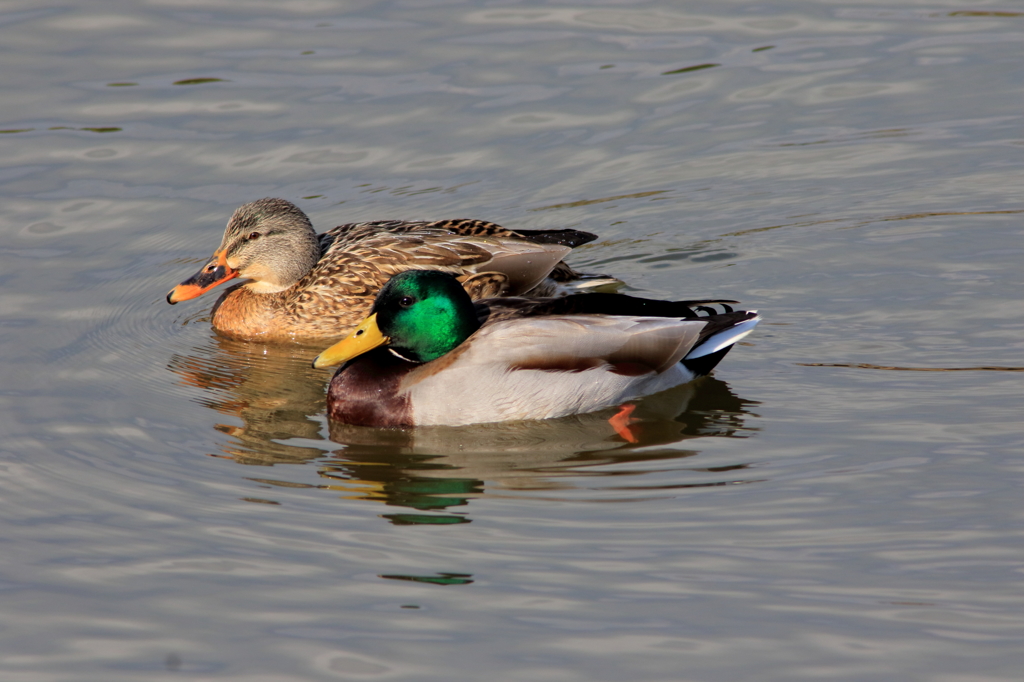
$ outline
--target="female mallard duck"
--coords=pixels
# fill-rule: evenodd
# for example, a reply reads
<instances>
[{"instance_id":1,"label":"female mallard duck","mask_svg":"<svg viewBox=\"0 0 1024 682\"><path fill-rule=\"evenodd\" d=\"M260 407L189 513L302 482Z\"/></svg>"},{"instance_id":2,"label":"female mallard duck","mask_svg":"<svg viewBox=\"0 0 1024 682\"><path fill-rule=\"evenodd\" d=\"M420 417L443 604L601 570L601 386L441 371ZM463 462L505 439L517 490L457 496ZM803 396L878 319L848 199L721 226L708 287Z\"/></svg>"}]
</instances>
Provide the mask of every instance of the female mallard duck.
<instances>
[{"instance_id":1,"label":"female mallard duck","mask_svg":"<svg viewBox=\"0 0 1024 682\"><path fill-rule=\"evenodd\" d=\"M340 422L368 426L460 425L511 420L550 418L595 411L667 389L709 373L737 341L747 335L760 319L754 310L718 313L704 304L735 302L711 301L660 301L615 294L583 294L541 299L502 298L473 302L452 276L437 271L406 271L392 278L379 293L370 314L348 337L321 353L314 362L315 368L349 362L334 375L327 393L328 417Z\"/></svg>"},{"instance_id":2,"label":"female mallard duck","mask_svg":"<svg viewBox=\"0 0 1024 682\"><path fill-rule=\"evenodd\" d=\"M216 330L230 337L270 340L327 340L339 338L366 315L377 292L393 275L408 269L438 269L457 274L473 298L509 295L551 295L560 284L584 278L560 261L573 247L596 239L595 235L577 230L513 231L485 221L462 219L427 222L387 221L342 225L318 236L304 212L287 200L266 198L239 207L230 218L220 245L200 271L174 288L166 297L171 304L200 296L217 285L237 277L251 280L224 293L214 307L212 323ZM615 280L591 278L590 286Z\"/></svg>"}]
</instances>

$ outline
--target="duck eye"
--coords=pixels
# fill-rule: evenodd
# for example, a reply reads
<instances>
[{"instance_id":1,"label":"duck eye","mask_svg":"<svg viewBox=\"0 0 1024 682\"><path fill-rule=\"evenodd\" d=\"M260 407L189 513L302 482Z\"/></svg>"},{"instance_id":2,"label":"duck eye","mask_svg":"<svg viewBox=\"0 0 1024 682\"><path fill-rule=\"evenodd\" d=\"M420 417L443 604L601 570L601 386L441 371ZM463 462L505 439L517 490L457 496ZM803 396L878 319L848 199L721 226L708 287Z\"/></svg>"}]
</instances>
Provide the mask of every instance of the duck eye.
<instances>
[{"instance_id":1,"label":"duck eye","mask_svg":"<svg viewBox=\"0 0 1024 682\"><path fill-rule=\"evenodd\" d=\"M413 297L404 296L399 299L399 304L403 307L408 307L412 305L414 301Z\"/></svg>"},{"instance_id":2,"label":"duck eye","mask_svg":"<svg viewBox=\"0 0 1024 682\"><path fill-rule=\"evenodd\" d=\"M255 232L251 232L247 237L247 240L254 240L260 237L262 235L257 231L253 231Z\"/></svg>"}]
</instances>

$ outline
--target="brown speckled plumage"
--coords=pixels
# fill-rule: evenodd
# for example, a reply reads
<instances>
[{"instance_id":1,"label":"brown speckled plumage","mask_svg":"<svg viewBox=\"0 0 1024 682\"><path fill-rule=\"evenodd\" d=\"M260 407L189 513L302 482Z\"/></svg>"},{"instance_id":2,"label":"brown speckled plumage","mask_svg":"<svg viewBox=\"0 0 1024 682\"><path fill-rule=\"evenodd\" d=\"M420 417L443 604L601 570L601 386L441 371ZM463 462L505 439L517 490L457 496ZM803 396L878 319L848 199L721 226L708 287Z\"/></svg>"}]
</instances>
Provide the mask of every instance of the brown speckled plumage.
<instances>
[{"instance_id":1,"label":"brown speckled plumage","mask_svg":"<svg viewBox=\"0 0 1024 682\"><path fill-rule=\"evenodd\" d=\"M410 269L437 269L455 274L474 299L508 295L550 296L560 284L581 276L559 259L571 248L595 239L595 235L577 230L513 231L483 220L451 219L432 221L378 221L341 225L315 237L317 247L302 242L315 234L305 214L291 203L280 199L263 199L239 208L230 220L220 247L203 271L210 272L219 261L250 280L225 292L214 306L212 324L217 331L230 337L274 341L288 340L320 342L341 338L366 315L378 291L395 274ZM173 298L184 283L167 297L173 303L188 297ZM304 272L298 279L279 274L283 272Z\"/></svg>"}]
</instances>

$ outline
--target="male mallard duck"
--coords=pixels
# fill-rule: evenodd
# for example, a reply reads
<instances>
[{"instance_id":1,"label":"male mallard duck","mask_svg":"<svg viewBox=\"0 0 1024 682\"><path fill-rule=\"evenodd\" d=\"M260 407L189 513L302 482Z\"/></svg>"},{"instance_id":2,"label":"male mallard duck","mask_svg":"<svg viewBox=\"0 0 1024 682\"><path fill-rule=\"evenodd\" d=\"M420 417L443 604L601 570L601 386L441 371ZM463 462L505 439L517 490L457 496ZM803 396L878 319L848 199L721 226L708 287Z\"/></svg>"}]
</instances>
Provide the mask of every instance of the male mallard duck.
<instances>
[{"instance_id":1,"label":"male mallard duck","mask_svg":"<svg viewBox=\"0 0 1024 682\"><path fill-rule=\"evenodd\" d=\"M197 297L220 284L237 277L251 280L224 293L214 307L212 325L218 332L237 338L330 340L340 337L365 316L377 292L391 276L411 268L444 270L458 275L473 298L507 295L550 295L559 284L585 278L560 261L575 246L594 240L596 235L576 230L514 231L486 221L460 219L429 222L383 221L342 225L318 236L304 212L287 200L266 198L239 207L229 220L220 246L200 271L174 288L166 297L171 304ZM615 280L591 278L591 285Z\"/></svg>"},{"instance_id":2,"label":"male mallard duck","mask_svg":"<svg viewBox=\"0 0 1024 682\"><path fill-rule=\"evenodd\" d=\"M704 304L735 302L711 301L660 301L615 294L591 293L544 299L499 298L473 302L453 277L437 271L406 271L392 278L379 293L370 314L348 337L321 353L314 362L314 368L349 362L334 375L327 393L328 417L340 422L368 426L460 425L510 420L543 419L596 411L673 387L709 373L737 341L747 335L760 319L755 311L716 312Z\"/></svg>"}]
</instances>

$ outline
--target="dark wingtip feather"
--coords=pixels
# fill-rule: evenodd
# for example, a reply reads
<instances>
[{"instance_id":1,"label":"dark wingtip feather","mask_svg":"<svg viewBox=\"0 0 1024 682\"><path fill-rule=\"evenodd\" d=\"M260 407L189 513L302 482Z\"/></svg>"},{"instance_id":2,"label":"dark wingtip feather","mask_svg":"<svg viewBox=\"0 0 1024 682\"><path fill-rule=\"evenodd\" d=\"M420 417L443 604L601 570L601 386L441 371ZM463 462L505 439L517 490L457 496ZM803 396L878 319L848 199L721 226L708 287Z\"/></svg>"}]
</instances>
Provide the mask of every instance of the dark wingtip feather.
<instances>
[{"instance_id":1,"label":"dark wingtip feather","mask_svg":"<svg viewBox=\"0 0 1024 682\"><path fill-rule=\"evenodd\" d=\"M570 247L574 247L591 242L599 237L595 234L575 229L556 229L552 230L514 230L514 232L533 242L543 244L556 244Z\"/></svg>"}]
</instances>

